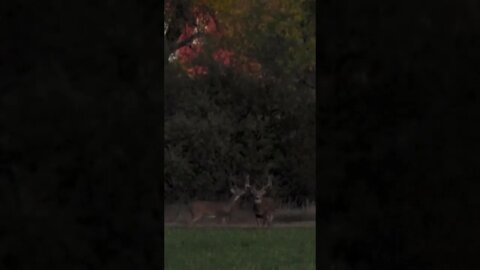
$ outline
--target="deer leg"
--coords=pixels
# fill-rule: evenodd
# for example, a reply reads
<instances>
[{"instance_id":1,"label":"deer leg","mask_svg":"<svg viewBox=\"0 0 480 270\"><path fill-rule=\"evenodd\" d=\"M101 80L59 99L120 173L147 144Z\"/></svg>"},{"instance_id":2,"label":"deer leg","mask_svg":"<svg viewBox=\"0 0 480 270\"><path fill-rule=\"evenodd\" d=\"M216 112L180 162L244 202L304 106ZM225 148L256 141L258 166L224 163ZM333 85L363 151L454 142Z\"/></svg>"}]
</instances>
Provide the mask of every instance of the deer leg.
<instances>
[{"instance_id":1,"label":"deer leg","mask_svg":"<svg viewBox=\"0 0 480 270\"><path fill-rule=\"evenodd\" d=\"M227 217L227 221L230 225L231 221L231 215L228 215Z\"/></svg>"},{"instance_id":2,"label":"deer leg","mask_svg":"<svg viewBox=\"0 0 480 270\"><path fill-rule=\"evenodd\" d=\"M258 214L260 215L256 215L257 226L260 227L262 226L263 218L264 220L264 215Z\"/></svg>"},{"instance_id":3,"label":"deer leg","mask_svg":"<svg viewBox=\"0 0 480 270\"><path fill-rule=\"evenodd\" d=\"M272 215L274 214L270 214L269 216L268 214L268 227L270 227L273 221L274 216Z\"/></svg>"},{"instance_id":4,"label":"deer leg","mask_svg":"<svg viewBox=\"0 0 480 270\"><path fill-rule=\"evenodd\" d=\"M260 227L260 219L261 218L257 217L256 218L257 227Z\"/></svg>"},{"instance_id":5,"label":"deer leg","mask_svg":"<svg viewBox=\"0 0 480 270\"><path fill-rule=\"evenodd\" d=\"M189 222L188 221L189 226L192 226L194 223L194 217L192 216Z\"/></svg>"},{"instance_id":6,"label":"deer leg","mask_svg":"<svg viewBox=\"0 0 480 270\"><path fill-rule=\"evenodd\" d=\"M194 225L198 220L202 218L202 216L200 215L198 216L193 216L191 221L190 224L190 225Z\"/></svg>"},{"instance_id":7,"label":"deer leg","mask_svg":"<svg viewBox=\"0 0 480 270\"><path fill-rule=\"evenodd\" d=\"M199 219L200 218L193 218L190 223L190 225L195 225L196 223Z\"/></svg>"}]
</instances>

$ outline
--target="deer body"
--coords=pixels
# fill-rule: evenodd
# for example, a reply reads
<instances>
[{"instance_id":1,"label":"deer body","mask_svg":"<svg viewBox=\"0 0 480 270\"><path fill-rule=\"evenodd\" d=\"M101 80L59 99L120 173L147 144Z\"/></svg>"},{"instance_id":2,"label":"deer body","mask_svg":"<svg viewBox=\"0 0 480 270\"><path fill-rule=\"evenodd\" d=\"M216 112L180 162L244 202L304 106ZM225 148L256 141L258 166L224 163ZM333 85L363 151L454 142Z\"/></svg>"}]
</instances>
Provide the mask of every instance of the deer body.
<instances>
[{"instance_id":1,"label":"deer body","mask_svg":"<svg viewBox=\"0 0 480 270\"><path fill-rule=\"evenodd\" d=\"M260 225L260 221L264 221L262 223L263 226L267 225L270 226L274 219L275 203L273 199L268 197L264 197L261 202L255 202L253 208L258 226Z\"/></svg>"},{"instance_id":2,"label":"deer body","mask_svg":"<svg viewBox=\"0 0 480 270\"><path fill-rule=\"evenodd\" d=\"M192 202L190 206L190 210L192 217L192 223L196 223L196 222L204 217L213 218L221 218L224 224L228 218L230 221L231 213L238 199L236 200L232 200L227 203L220 202L204 201L196 201Z\"/></svg>"},{"instance_id":3,"label":"deer body","mask_svg":"<svg viewBox=\"0 0 480 270\"><path fill-rule=\"evenodd\" d=\"M252 195L253 193L254 199L253 212L254 212L257 224L257 226L260 226L260 221L263 221L261 225L270 227L273 221L276 207L276 204L273 198L263 196L266 194L268 188L270 188L272 184L271 181L271 177L269 177L267 185L262 188L263 189L258 190L254 187L250 188Z\"/></svg>"},{"instance_id":4,"label":"deer body","mask_svg":"<svg viewBox=\"0 0 480 270\"><path fill-rule=\"evenodd\" d=\"M204 217L215 218L222 218L222 223L226 223L226 219L230 220L231 214L236 205L239 200L246 192L247 184L244 189L240 189L233 186L230 190L233 195L229 201L225 202L220 202L200 200L195 201L190 204L190 210L192 218L190 224L192 225Z\"/></svg>"}]
</instances>

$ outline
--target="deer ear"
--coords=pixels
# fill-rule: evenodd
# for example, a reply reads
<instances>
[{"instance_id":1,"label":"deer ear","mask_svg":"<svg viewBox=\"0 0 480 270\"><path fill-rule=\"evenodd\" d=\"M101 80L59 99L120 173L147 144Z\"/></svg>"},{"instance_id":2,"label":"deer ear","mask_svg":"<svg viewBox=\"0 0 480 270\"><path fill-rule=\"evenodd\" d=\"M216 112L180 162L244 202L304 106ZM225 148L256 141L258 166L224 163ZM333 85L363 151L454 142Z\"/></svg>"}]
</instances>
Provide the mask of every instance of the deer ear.
<instances>
[{"instance_id":1,"label":"deer ear","mask_svg":"<svg viewBox=\"0 0 480 270\"><path fill-rule=\"evenodd\" d=\"M231 193L235 194L235 189L234 188L230 188Z\"/></svg>"}]
</instances>

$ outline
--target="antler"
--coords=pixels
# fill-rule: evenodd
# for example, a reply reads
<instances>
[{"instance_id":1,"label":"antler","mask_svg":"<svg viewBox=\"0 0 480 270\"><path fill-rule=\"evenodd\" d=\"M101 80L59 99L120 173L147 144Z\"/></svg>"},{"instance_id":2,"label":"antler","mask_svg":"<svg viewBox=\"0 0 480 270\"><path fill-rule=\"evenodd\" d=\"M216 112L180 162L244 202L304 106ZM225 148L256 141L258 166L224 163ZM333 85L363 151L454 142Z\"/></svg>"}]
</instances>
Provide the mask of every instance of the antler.
<instances>
[{"instance_id":1,"label":"antler","mask_svg":"<svg viewBox=\"0 0 480 270\"><path fill-rule=\"evenodd\" d=\"M272 176L270 175L268 175L268 181L266 185L262 188L262 191L265 191L272 186Z\"/></svg>"},{"instance_id":2,"label":"antler","mask_svg":"<svg viewBox=\"0 0 480 270\"><path fill-rule=\"evenodd\" d=\"M237 189L236 184L234 185L233 181L230 180L229 183L229 188L232 193L235 193L236 189Z\"/></svg>"},{"instance_id":3,"label":"antler","mask_svg":"<svg viewBox=\"0 0 480 270\"><path fill-rule=\"evenodd\" d=\"M248 173L247 173L245 177L245 184L243 190L245 191L253 186L250 185L250 177ZM233 191L239 190L238 184L230 180L229 183L230 189L233 194L235 192Z\"/></svg>"},{"instance_id":4,"label":"antler","mask_svg":"<svg viewBox=\"0 0 480 270\"><path fill-rule=\"evenodd\" d=\"M250 182L250 177L248 173L247 172L245 179L246 180L245 185L245 189L247 189L251 187Z\"/></svg>"}]
</instances>

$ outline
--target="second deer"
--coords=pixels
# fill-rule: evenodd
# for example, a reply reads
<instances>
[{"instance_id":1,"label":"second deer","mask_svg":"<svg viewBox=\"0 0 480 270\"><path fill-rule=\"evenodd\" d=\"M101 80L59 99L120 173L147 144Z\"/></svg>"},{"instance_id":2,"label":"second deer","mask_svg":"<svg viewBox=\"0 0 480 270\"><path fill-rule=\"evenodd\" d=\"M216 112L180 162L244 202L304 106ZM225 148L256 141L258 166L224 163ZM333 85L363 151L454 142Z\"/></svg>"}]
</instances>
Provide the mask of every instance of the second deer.
<instances>
[{"instance_id":1,"label":"second deer","mask_svg":"<svg viewBox=\"0 0 480 270\"><path fill-rule=\"evenodd\" d=\"M247 186L250 187L250 190L254 198L253 210L256 218L257 226L260 226L260 221L263 221L261 225L270 227L273 221L276 207L276 204L273 198L265 197L266 192L267 193L268 189L272 187L272 177L268 175L268 182L265 186L258 190L254 186L250 186L247 181Z\"/></svg>"},{"instance_id":2,"label":"second deer","mask_svg":"<svg viewBox=\"0 0 480 270\"><path fill-rule=\"evenodd\" d=\"M247 192L248 184L248 177L247 177L245 186L243 189L233 186L230 189L232 196L230 200L226 202L211 201L207 201L201 200L193 201L190 205L190 211L192 218L190 224L191 225L195 224L196 222L204 217L215 218L221 218L223 224L225 224L227 219L230 221L232 211L241 197Z\"/></svg>"}]
</instances>

